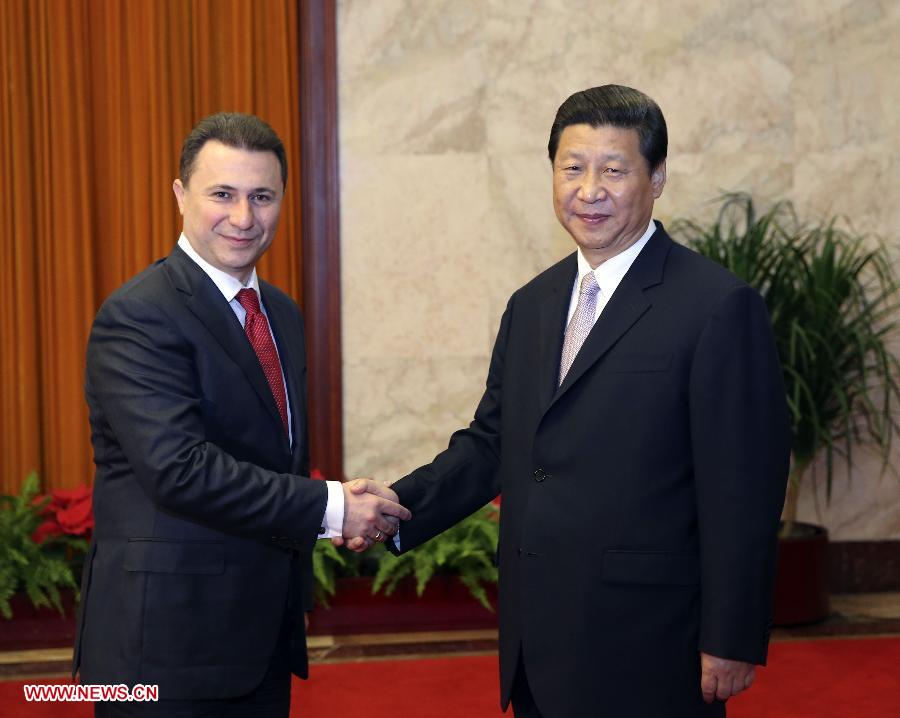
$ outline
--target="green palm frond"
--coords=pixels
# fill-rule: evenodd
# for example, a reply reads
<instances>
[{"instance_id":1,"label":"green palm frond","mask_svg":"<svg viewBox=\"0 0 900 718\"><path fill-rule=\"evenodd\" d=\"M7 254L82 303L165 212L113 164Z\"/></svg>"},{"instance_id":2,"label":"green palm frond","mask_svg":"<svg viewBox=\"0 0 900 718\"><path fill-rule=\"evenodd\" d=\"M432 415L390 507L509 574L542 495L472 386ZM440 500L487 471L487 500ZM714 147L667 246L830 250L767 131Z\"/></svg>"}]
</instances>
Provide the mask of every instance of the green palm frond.
<instances>
[{"instance_id":1,"label":"green palm frond","mask_svg":"<svg viewBox=\"0 0 900 718\"><path fill-rule=\"evenodd\" d=\"M318 540L316 544L312 556L312 562L314 581L314 593L316 601L327 607L329 597L334 595L336 588L336 579L339 574L339 569L347 565L345 558L329 540Z\"/></svg>"},{"instance_id":2,"label":"green palm frond","mask_svg":"<svg viewBox=\"0 0 900 718\"><path fill-rule=\"evenodd\" d=\"M417 595L422 595L427 584L435 575L457 574L473 596L485 607L493 611L483 586L497 582L497 569L493 562L499 536L498 509L490 504L421 546L395 559L387 557L380 562L373 585L373 593L383 589L390 596L402 579L411 575L415 576Z\"/></svg>"},{"instance_id":3,"label":"green palm frond","mask_svg":"<svg viewBox=\"0 0 900 718\"><path fill-rule=\"evenodd\" d=\"M457 575L470 592L482 605L492 610L484 586L497 583L497 570L494 561L499 535L498 508L489 504L457 524L414 550L397 557L388 553L382 544L377 544L362 555L333 547L330 541L318 541L313 552L313 566L316 600L327 607L329 597L335 594L337 577L374 575L372 591L391 595L403 579L411 577L415 578L417 594L421 596L429 582L437 575Z\"/></svg>"}]
</instances>

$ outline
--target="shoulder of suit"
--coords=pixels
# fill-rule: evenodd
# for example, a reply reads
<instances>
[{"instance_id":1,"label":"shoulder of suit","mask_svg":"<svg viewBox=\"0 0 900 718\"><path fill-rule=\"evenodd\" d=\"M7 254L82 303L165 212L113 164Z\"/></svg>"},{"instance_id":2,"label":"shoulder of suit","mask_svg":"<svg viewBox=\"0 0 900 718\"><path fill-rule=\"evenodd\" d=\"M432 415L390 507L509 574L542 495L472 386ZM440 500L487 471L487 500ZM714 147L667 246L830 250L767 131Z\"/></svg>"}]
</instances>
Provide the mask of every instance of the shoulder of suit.
<instances>
[{"instance_id":1,"label":"shoulder of suit","mask_svg":"<svg viewBox=\"0 0 900 718\"><path fill-rule=\"evenodd\" d=\"M666 262L665 279L659 288L664 294L660 298L672 299L677 297L681 300L680 305L697 316L711 316L719 312L722 307L737 302L749 301L758 307L765 309L765 301L759 291L718 263L683 245L674 242Z\"/></svg>"},{"instance_id":2,"label":"shoulder of suit","mask_svg":"<svg viewBox=\"0 0 900 718\"><path fill-rule=\"evenodd\" d=\"M97 311L92 330L92 340L97 327L125 324L131 326L139 324L152 324L157 332L165 325L176 331L177 322L173 319L183 310L184 305L177 297L179 293L174 289L170 278L165 271L165 260L160 260L127 281L106 298Z\"/></svg>"},{"instance_id":3,"label":"shoulder of suit","mask_svg":"<svg viewBox=\"0 0 900 718\"><path fill-rule=\"evenodd\" d=\"M666 265L666 279L673 279L684 278L685 282L692 283L698 291L720 291L725 292L741 287L749 287L747 283L722 265L686 246L673 241Z\"/></svg>"},{"instance_id":4,"label":"shoulder of suit","mask_svg":"<svg viewBox=\"0 0 900 718\"><path fill-rule=\"evenodd\" d=\"M134 298L147 298L158 294L161 287L168 284L163 269L167 259L164 258L156 261L145 269L128 280L112 292L105 300L103 304Z\"/></svg>"}]
</instances>

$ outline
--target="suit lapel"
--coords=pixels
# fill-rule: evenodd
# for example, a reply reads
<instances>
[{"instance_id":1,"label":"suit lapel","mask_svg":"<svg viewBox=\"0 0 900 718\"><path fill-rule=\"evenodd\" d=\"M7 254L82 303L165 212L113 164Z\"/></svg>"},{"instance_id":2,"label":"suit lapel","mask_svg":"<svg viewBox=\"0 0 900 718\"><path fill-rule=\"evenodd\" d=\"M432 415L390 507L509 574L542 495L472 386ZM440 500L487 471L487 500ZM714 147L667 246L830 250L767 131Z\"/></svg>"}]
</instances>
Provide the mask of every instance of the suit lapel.
<instances>
[{"instance_id":1,"label":"suit lapel","mask_svg":"<svg viewBox=\"0 0 900 718\"><path fill-rule=\"evenodd\" d=\"M556 391L565 326L572 289L577 273L577 259L574 253L561 264L556 276L551 281L551 287L540 306L539 323L539 344L542 348L541 364L539 380L540 405L543 409L549 405Z\"/></svg>"},{"instance_id":2,"label":"suit lapel","mask_svg":"<svg viewBox=\"0 0 900 718\"><path fill-rule=\"evenodd\" d=\"M585 340L563 382L552 399L551 405L570 389L586 371L605 355L612 347L640 318L652 305L643 290L661 282L665 260L672 242L659 223L657 228L624 277Z\"/></svg>"},{"instance_id":3,"label":"suit lapel","mask_svg":"<svg viewBox=\"0 0 900 718\"><path fill-rule=\"evenodd\" d=\"M213 282L177 245L165 264L176 288L184 294L187 307L207 328L229 358L239 366L279 427L282 423L273 395L258 358L233 310Z\"/></svg>"}]
</instances>

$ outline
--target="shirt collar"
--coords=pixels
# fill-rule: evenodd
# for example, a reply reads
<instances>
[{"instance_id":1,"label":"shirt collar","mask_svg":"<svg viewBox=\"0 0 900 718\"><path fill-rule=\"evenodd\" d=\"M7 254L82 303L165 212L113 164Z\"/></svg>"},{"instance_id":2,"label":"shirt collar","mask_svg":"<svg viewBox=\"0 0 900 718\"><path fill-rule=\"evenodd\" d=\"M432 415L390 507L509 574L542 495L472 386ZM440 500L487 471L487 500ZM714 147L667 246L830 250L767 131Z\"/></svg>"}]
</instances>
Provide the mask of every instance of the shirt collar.
<instances>
[{"instance_id":1,"label":"shirt collar","mask_svg":"<svg viewBox=\"0 0 900 718\"><path fill-rule=\"evenodd\" d=\"M580 283L586 273L593 271L598 284L603 295L608 299L621 281L634 261L655 231L656 227L651 218L648 228L640 238L625 250L605 261L593 270L579 248L577 253L578 271L578 278L575 286L580 288Z\"/></svg>"},{"instance_id":2,"label":"shirt collar","mask_svg":"<svg viewBox=\"0 0 900 718\"><path fill-rule=\"evenodd\" d=\"M186 236L182 233L178 241L178 246L209 276L228 302L233 301L240 290L246 288L251 288L260 296L258 277L255 267L246 285L242 284L238 279L215 267L202 258L195 250Z\"/></svg>"}]
</instances>

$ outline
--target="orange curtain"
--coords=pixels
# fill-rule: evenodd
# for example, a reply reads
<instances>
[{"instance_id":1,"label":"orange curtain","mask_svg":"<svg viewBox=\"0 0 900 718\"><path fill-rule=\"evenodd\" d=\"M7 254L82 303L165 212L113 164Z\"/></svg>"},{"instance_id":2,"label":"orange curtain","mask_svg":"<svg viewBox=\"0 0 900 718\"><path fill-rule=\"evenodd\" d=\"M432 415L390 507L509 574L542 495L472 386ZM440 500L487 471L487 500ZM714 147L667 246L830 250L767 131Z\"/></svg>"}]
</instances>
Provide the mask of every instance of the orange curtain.
<instances>
[{"instance_id":1,"label":"orange curtain","mask_svg":"<svg viewBox=\"0 0 900 718\"><path fill-rule=\"evenodd\" d=\"M0 82L0 184L7 216L0 238L0 366L0 493L15 492L28 471L39 471L44 489L71 487L90 482L92 471L87 411L83 395L84 353L91 322L102 299L128 278L171 251L181 226L171 188L183 139L198 119L217 110L249 111L266 119L286 142L290 172L279 237L260 266L260 274L301 300L299 114L297 0L153 0L4 0L0 5Z\"/></svg>"}]
</instances>

